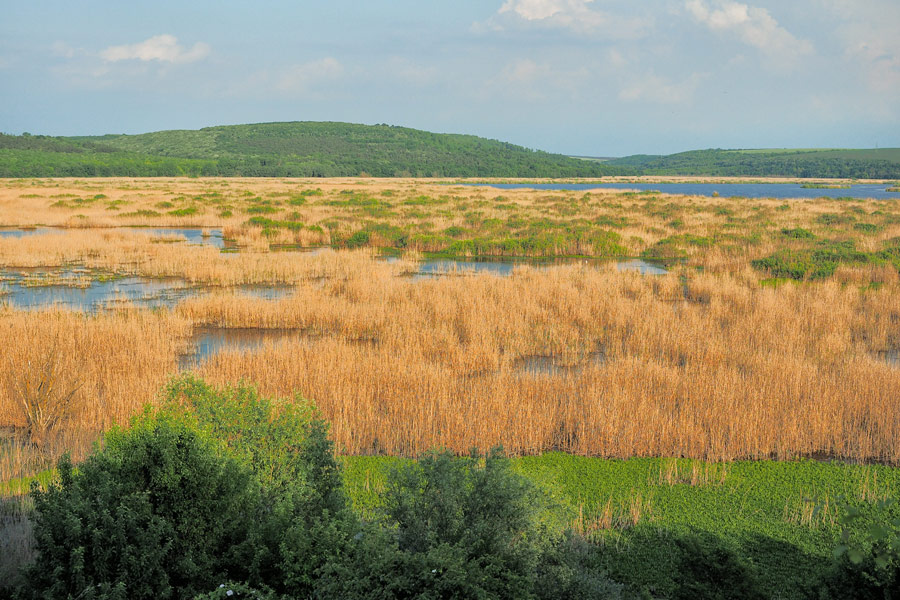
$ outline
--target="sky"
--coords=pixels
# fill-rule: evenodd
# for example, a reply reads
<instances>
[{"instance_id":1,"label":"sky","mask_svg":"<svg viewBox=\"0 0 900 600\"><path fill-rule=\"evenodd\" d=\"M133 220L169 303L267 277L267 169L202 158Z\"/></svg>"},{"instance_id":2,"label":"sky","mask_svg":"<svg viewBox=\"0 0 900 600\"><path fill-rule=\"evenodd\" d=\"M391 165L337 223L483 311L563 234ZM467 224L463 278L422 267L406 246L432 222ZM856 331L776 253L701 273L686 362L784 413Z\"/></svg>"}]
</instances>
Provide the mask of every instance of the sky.
<instances>
[{"instance_id":1,"label":"sky","mask_svg":"<svg viewBox=\"0 0 900 600\"><path fill-rule=\"evenodd\" d=\"M900 2L896 0L495 0L235 1L0 0L0 132L57 135L97 135L276 121L338 121L400 125L438 132L475 134L548 151L589 156L671 153L699 148L900 147Z\"/></svg>"}]
</instances>

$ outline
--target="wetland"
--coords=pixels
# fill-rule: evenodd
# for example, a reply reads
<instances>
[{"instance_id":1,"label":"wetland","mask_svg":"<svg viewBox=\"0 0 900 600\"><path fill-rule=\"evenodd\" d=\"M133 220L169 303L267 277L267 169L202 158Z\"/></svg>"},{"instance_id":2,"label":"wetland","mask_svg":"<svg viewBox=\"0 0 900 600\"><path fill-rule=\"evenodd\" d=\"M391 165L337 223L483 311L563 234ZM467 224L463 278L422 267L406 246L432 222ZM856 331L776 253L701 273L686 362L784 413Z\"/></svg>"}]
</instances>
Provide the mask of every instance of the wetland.
<instances>
[{"instance_id":1,"label":"wetland","mask_svg":"<svg viewBox=\"0 0 900 600\"><path fill-rule=\"evenodd\" d=\"M891 494L900 464L900 200L819 196L750 198L605 189L499 189L411 180L54 179L0 181L0 484L10 517L0 523L7 556L29 557L29 508L18 499L33 477L46 482L62 453L83 462L100 436L151 406L159 406L170 387L199 376L223 394L262 394L298 411L308 399L328 423L354 512L372 518L390 469L439 446L458 454L502 444L516 470L566 504L565 522L583 538L615 551L603 555L605 568L633 586L676 590L671 568L648 574L645 556L679 555L671 532L693 528L740 540L742 552L777 575L771 589L803 598L803 586L777 568L803 549L805 572L819 578L840 534L837 495L865 505ZM806 499L812 495L825 500L817 513ZM23 395L50 386L54 394Z\"/></svg>"}]
</instances>

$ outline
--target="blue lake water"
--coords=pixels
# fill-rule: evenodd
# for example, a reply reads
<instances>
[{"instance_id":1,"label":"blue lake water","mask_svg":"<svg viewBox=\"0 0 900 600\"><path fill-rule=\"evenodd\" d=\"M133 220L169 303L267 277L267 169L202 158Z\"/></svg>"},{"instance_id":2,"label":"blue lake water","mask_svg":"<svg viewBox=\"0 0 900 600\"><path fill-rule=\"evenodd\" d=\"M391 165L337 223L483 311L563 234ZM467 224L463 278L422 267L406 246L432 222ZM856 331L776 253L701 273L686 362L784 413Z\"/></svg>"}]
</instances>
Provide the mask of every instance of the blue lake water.
<instances>
[{"instance_id":1,"label":"blue lake water","mask_svg":"<svg viewBox=\"0 0 900 600\"><path fill-rule=\"evenodd\" d=\"M29 229L7 228L2 228L0 231L0 238L20 238L33 235L38 235L50 232L56 230L51 228L37 228Z\"/></svg>"},{"instance_id":2,"label":"blue lake water","mask_svg":"<svg viewBox=\"0 0 900 600\"><path fill-rule=\"evenodd\" d=\"M210 245L220 249L225 247L224 237L221 229L181 228L168 227L154 228L139 228L117 227L113 231L127 231L145 234L155 237L168 236L184 237L189 244ZM0 228L0 238L19 238L50 233L62 233L73 230L54 227L38 227L29 229L13 228ZM204 231L208 234L204 237Z\"/></svg>"},{"instance_id":3,"label":"blue lake water","mask_svg":"<svg viewBox=\"0 0 900 600\"><path fill-rule=\"evenodd\" d=\"M0 271L0 304L7 304L18 309L34 309L57 307L88 312L93 312L122 303L129 303L148 308L172 308L181 300L210 293L218 290L232 291L241 295L268 300L283 298L293 292L293 287L281 285L243 285L227 288L218 288L191 285L180 279L153 279L138 277L117 278L104 281L91 279L89 274L74 271L21 273ZM34 285L36 279L50 276L46 285Z\"/></svg>"},{"instance_id":4,"label":"blue lake water","mask_svg":"<svg viewBox=\"0 0 900 600\"><path fill-rule=\"evenodd\" d=\"M210 245L220 249L225 247L224 237L221 229L178 228L133 228L132 230L137 232L148 233L153 236L177 236L186 238L188 244ZM204 236L204 230L208 235Z\"/></svg>"},{"instance_id":5,"label":"blue lake water","mask_svg":"<svg viewBox=\"0 0 900 600\"><path fill-rule=\"evenodd\" d=\"M596 189L613 189L647 191L655 191L668 194L691 195L713 197L717 195L724 197L767 198L785 199L792 198L843 198L900 199L900 192L890 192L886 190L894 184L853 184L850 188L840 189L804 188L803 184L791 183L627 183L592 183L578 184L460 184L462 185L503 189L528 189L558 191L580 191Z\"/></svg>"}]
</instances>

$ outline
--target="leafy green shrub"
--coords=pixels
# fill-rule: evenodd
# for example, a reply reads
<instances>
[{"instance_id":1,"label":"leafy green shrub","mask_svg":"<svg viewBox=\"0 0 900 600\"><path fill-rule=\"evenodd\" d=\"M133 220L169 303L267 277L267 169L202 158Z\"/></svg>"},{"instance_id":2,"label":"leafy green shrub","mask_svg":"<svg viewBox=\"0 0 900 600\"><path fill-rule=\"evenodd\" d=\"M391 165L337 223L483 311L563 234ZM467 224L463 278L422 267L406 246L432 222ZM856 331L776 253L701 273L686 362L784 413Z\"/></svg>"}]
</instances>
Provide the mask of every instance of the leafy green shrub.
<instances>
[{"instance_id":1,"label":"leafy green shrub","mask_svg":"<svg viewBox=\"0 0 900 600\"><path fill-rule=\"evenodd\" d=\"M596 558L597 549L580 537L568 534L541 556L537 571L535 594L538 599L545 600L617 600L623 597L624 586L610 579Z\"/></svg>"},{"instance_id":2,"label":"leafy green shrub","mask_svg":"<svg viewBox=\"0 0 900 600\"><path fill-rule=\"evenodd\" d=\"M43 492L34 488L38 558L29 571L23 598L187 598L209 589L216 598L221 581L239 581L258 589L302 598L313 596L325 567L344 553L359 525L347 508L340 469L335 460L326 424L317 416L313 406L299 399L280 401L261 398L251 386L217 389L189 376L170 382L164 408L135 418L129 430L114 429L105 437L105 444L75 470L66 457L59 463L60 483Z\"/></svg>"},{"instance_id":3,"label":"leafy green shrub","mask_svg":"<svg viewBox=\"0 0 900 600\"><path fill-rule=\"evenodd\" d=\"M193 600L239 600L243 599L262 600L278 600L278 596L273 591L253 588L245 583L229 582L220 585L211 592L200 594L194 597Z\"/></svg>"},{"instance_id":4,"label":"leafy green shrub","mask_svg":"<svg viewBox=\"0 0 900 600\"><path fill-rule=\"evenodd\" d=\"M497 449L482 457L475 453L466 458L456 458L446 452L432 452L395 470L390 477L384 499L384 519L388 529L367 528L356 536L353 549L342 562L336 563L323 585L329 597L368 598L533 598L535 571L539 561L541 532L536 519L538 507L534 490L525 479L511 472L508 462Z\"/></svg>"},{"instance_id":5,"label":"leafy green shrub","mask_svg":"<svg viewBox=\"0 0 900 600\"><path fill-rule=\"evenodd\" d=\"M900 509L895 500L887 499L862 507L841 503L839 521L842 527L841 543L834 551L835 565L826 582L826 587L833 597L851 600L861 600L871 598L882 598L889 599L900 598ZM862 528L862 534L857 533Z\"/></svg>"},{"instance_id":6,"label":"leafy green shrub","mask_svg":"<svg viewBox=\"0 0 900 600\"><path fill-rule=\"evenodd\" d=\"M171 381L167 392L170 401L186 404L194 414L200 427L217 439L224 440L231 452L251 468L260 488L259 497L250 537L252 550L247 557L251 584L268 586L296 597L309 597L322 570L335 556L342 553L356 529L356 523L347 506L340 469L335 460L326 422L317 417L314 406L299 399L289 402L280 402L260 397L253 387L245 386L217 389L189 376Z\"/></svg>"},{"instance_id":7,"label":"leafy green shrub","mask_svg":"<svg viewBox=\"0 0 900 600\"><path fill-rule=\"evenodd\" d=\"M66 455L59 461L60 482L43 491L32 489L36 514L34 528L38 557L27 576L25 598L186 598L227 578L244 578L249 539L247 522L255 502L250 469L222 452L221 445L183 415L165 411L140 415L128 430L115 428L105 436L105 445L75 470Z\"/></svg>"},{"instance_id":8,"label":"leafy green shrub","mask_svg":"<svg viewBox=\"0 0 900 600\"><path fill-rule=\"evenodd\" d=\"M761 600L765 597L761 590L757 576L751 567L741 560L737 554L720 541L709 536L689 535L675 539L680 562L675 578L675 589L670 600Z\"/></svg>"}]
</instances>

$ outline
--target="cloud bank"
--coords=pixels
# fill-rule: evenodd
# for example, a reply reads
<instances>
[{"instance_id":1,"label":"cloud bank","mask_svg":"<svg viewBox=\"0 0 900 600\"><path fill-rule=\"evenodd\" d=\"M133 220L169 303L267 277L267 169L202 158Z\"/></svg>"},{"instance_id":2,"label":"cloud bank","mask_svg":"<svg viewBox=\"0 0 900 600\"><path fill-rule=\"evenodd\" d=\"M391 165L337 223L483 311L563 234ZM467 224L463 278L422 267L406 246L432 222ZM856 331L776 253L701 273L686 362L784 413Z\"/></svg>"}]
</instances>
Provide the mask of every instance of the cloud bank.
<instances>
[{"instance_id":1,"label":"cloud bank","mask_svg":"<svg viewBox=\"0 0 900 600\"><path fill-rule=\"evenodd\" d=\"M190 63L205 59L210 53L211 49L209 45L201 42L196 43L188 50L179 44L175 36L167 34L161 34L135 44L111 46L100 52L100 57L107 62L117 62L129 60L137 60L146 62L153 61L172 63Z\"/></svg>"},{"instance_id":2,"label":"cloud bank","mask_svg":"<svg viewBox=\"0 0 900 600\"><path fill-rule=\"evenodd\" d=\"M812 53L813 49L811 42L797 38L779 24L766 9L756 7L730 0L718 0L709 4L704 0L686 0L685 7L695 20L715 32L733 34L744 43L756 48L768 56L792 63L804 55Z\"/></svg>"}]
</instances>

